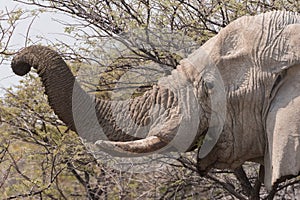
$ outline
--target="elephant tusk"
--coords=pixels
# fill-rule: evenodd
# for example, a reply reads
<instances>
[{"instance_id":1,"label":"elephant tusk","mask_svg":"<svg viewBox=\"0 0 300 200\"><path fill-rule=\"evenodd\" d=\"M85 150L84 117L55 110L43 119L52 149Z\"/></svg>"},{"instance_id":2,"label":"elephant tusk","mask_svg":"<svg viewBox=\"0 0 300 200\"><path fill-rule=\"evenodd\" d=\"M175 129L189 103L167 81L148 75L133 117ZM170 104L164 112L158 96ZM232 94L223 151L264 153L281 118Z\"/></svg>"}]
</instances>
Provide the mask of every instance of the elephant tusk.
<instances>
[{"instance_id":1,"label":"elephant tusk","mask_svg":"<svg viewBox=\"0 0 300 200\"><path fill-rule=\"evenodd\" d=\"M95 143L97 147L113 156L122 157L131 157L135 156L136 157L141 156L145 156L145 154L153 153L158 150L161 149L167 145L167 143L163 141L156 136L151 136L144 139L136 140L135 141L121 142L110 141L100 140Z\"/></svg>"}]
</instances>

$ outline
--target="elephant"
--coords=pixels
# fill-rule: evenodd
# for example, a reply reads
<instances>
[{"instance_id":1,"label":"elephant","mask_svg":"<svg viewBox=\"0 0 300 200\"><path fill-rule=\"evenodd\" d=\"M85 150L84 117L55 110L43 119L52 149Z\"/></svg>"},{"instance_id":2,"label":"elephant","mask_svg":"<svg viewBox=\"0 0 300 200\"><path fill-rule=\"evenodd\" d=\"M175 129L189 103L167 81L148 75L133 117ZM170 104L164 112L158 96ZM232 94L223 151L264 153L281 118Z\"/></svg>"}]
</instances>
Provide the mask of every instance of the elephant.
<instances>
[{"instance_id":1,"label":"elephant","mask_svg":"<svg viewBox=\"0 0 300 200\"><path fill-rule=\"evenodd\" d=\"M27 74L32 67L36 69L45 88L45 93L48 97L49 104L60 119L72 130L82 135L86 134L89 141L93 141L101 149L111 149L116 156L146 155L155 152L177 151L186 152L199 149L199 169L206 173L210 168L235 169L247 161L257 162L264 166L264 184L268 189L281 178L290 175L298 175L300 167L300 17L297 13L282 11L274 11L252 16L244 16L232 22L185 59L168 76L164 77L151 89L141 96L125 101L105 101L90 96L81 87L63 59L57 52L48 47L36 45L27 47L19 51L12 61L11 65L14 73L21 76ZM106 136L102 139L97 138L97 127L91 127L90 117L96 116L96 121ZM142 129L146 134L142 136L138 133ZM74 113L79 113L77 118ZM125 122L125 126L119 125Z\"/></svg>"}]
</instances>

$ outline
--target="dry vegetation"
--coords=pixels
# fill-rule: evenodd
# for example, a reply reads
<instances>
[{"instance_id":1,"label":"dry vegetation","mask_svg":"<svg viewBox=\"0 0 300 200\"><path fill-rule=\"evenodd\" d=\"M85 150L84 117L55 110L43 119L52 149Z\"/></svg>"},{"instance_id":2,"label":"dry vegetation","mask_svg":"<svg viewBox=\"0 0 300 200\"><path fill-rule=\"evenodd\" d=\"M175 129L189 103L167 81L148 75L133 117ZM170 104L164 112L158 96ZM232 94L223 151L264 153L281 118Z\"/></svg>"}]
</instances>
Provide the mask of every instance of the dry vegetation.
<instances>
[{"instance_id":1,"label":"dry vegetation","mask_svg":"<svg viewBox=\"0 0 300 200\"><path fill-rule=\"evenodd\" d=\"M233 171L213 170L203 177L197 168L197 160L193 159L197 151L190 155L184 154L172 163L153 171L145 173L135 173L119 171L94 158L85 147L75 133L68 130L49 107L40 82L34 75L30 75L16 88L7 89L5 94L0 100L0 187L1 199L148 199L274 199L294 199L300 196L299 177L284 181L275 187L272 192L267 192L261 184L259 174L260 165L252 163L246 163L243 167ZM300 12L300 6L298 1L233 1L229 0L217 1L200 1L174 0L158 1L154 0L132 1L126 0L115 1L47 0L43 1L27 0L16 0L29 5L35 5L49 11L61 12L75 17L78 21L73 24L66 24L66 33L78 39L82 45L80 49L76 43L73 47L62 42L55 45L73 67L75 73L82 67L88 65L105 68L103 73L97 74L93 79L83 79L83 85L90 92L104 98L111 98L111 92L115 90L116 83L122 75L131 70L140 67L157 64L163 75L168 74L177 65L180 58L202 44L233 20L244 15L252 15L271 10L282 9ZM29 17L34 14L18 10L8 12L0 11L0 65L11 59L10 55L15 50L10 47L10 39L18 22L25 18ZM169 34L185 35L188 39L189 48L183 45L178 49L179 42L171 42L162 36ZM129 97L139 95L156 82L152 80L148 83L141 85ZM103 46L99 45L99 41L105 44L105 40L114 40L118 42L117 48L109 50ZM154 40L158 30L164 30L165 34L159 35L160 40ZM185 51L182 55L175 53ZM136 32L131 30L138 30L143 32ZM176 49L171 51L167 49Z\"/></svg>"}]
</instances>

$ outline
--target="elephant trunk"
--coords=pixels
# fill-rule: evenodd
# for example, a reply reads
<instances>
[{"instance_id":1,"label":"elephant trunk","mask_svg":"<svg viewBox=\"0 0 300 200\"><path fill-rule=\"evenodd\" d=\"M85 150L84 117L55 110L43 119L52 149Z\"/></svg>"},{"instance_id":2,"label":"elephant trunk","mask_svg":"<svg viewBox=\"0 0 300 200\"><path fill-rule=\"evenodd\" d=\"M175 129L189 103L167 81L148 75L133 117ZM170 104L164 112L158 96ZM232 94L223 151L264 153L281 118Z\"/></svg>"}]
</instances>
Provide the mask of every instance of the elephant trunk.
<instances>
[{"instance_id":1,"label":"elephant trunk","mask_svg":"<svg viewBox=\"0 0 300 200\"><path fill-rule=\"evenodd\" d=\"M22 76L28 73L32 67L36 69L45 88L45 92L48 97L49 104L57 115L71 130L75 131L82 137L86 139L84 134L93 135L90 141L96 142L97 147L106 150L109 146L114 155L122 155L129 153L147 153L155 151L167 145L172 139L179 126L181 118L180 111L173 95L169 90L156 88L142 96L129 101L119 102L103 101L92 97L85 92L79 85L71 71L65 62L59 54L47 47L39 46L30 46L20 51L14 58L11 65L14 72L18 75ZM103 142L99 141L99 135L89 133L100 128L105 134L107 138L116 142L107 141ZM98 126L90 129L90 118L92 115L96 116ZM149 124L149 118L152 118L153 123ZM162 105L160 109L156 109L157 105Z\"/></svg>"}]
</instances>

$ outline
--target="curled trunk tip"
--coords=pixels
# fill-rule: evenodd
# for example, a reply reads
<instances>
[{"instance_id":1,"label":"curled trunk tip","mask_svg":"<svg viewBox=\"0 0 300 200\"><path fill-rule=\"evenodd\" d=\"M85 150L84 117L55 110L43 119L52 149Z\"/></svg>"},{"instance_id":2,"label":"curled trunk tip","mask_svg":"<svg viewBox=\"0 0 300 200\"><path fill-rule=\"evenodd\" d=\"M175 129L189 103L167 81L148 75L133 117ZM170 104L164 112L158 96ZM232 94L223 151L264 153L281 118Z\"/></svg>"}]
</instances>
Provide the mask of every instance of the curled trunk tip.
<instances>
[{"instance_id":1,"label":"curled trunk tip","mask_svg":"<svg viewBox=\"0 0 300 200\"><path fill-rule=\"evenodd\" d=\"M49 48L44 46L36 45L31 45L33 46L26 47L18 52L14 57L11 63L11 66L14 73L20 76L23 76L30 72L31 67L37 68L38 65L41 61L41 59L38 59L43 57L42 54L44 54L47 52L52 52L54 51Z\"/></svg>"},{"instance_id":2,"label":"curled trunk tip","mask_svg":"<svg viewBox=\"0 0 300 200\"><path fill-rule=\"evenodd\" d=\"M11 64L12 69L15 74L21 76L23 76L30 72L31 67L30 63L26 62L23 58L24 57L21 57L17 55L18 56L15 56Z\"/></svg>"}]
</instances>

